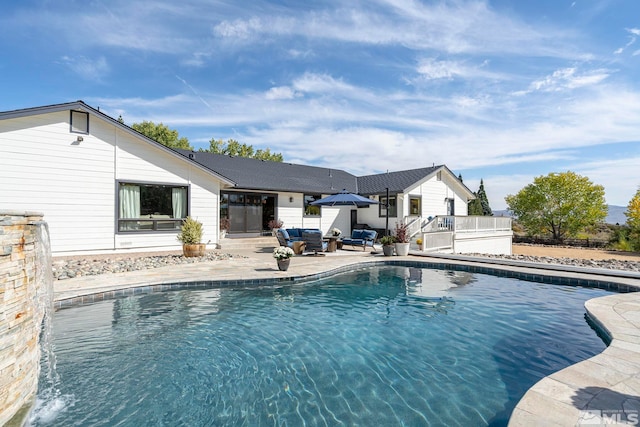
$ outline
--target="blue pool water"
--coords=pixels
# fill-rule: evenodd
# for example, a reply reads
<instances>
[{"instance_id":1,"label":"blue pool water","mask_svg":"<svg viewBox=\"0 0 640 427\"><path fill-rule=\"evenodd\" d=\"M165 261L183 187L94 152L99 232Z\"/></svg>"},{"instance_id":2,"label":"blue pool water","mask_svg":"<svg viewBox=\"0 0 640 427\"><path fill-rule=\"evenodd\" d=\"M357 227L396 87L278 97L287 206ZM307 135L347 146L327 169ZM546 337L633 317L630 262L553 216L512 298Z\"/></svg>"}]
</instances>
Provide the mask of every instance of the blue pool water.
<instances>
[{"instance_id":1,"label":"blue pool water","mask_svg":"<svg viewBox=\"0 0 640 427\"><path fill-rule=\"evenodd\" d=\"M545 375L602 351L606 347L584 319L584 301L608 294L605 290L542 284L473 273L403 267L377 267L348 273L322 281L273 287L170 291L129 297L58 311L54 317L53 341L59 378L53 390L47 390L46 377L41 382L40 400L31 421L32 425L89 426L152 426L274 425L289 426L384 425L505 426L514 406L528 388Z\"/></svg>"}]
</instances>

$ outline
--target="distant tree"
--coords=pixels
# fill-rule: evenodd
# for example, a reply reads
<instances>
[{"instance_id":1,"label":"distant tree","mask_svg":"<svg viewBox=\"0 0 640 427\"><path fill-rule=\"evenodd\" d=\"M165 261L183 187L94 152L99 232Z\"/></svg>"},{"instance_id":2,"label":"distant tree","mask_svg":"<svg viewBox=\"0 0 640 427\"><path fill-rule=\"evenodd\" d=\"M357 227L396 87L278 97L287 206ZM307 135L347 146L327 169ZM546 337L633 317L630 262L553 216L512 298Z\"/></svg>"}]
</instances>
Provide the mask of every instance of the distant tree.
<instances>
[{"instance_id":1,"label":"distant tree","mask_svg":"<svg viewBox=\"0 0 640 427\"><path fill-rule=\"evenodd\" d=\"M472 193L474 194L475 198L469 202L468 207L468 215L480 216L484 215L483 214L482 204L478 196L477 192Z\"/></svg>"},{"instance_id":2,"label":"distant tree","mask_svg":"<svg viewBox=\"0 0 640 427\"><path fill-rule=\"evenodd\" d=\"M628 234L626 237L628 244L627 250L640 251L640 189L638 189L636 193L629 203L625 215L627 218L626 222L628 230Z\"/></svg>"},{"instance_id":3,"label":"distant tree","mask_svg":"<svg viewBox=\"0 0 640 427\"><path fill-rule=\"evenodd\" d=\"M232 138L225 142L221 139L219 140L211 139L209 149L199 149L200 152L206 152L218 154L222 154L234 156L252 158L262 160L281 162L283 161L283 156L279 153L271 153L270 149L268 148L264 150L261 149L255 150L252 145L242 144Z\"/></svg>"},{"instance_id":4,"label":"distant tree","mask_svg":"<svg viewBox=\"0 0 640 427\"><path fill-rule=\"evenodd\" d=\"M189 150L193 150L193 148L186 137L179 137L178 130L172 130L162 123L156 124L150 121L144 121L140 123L134 123L131 127L135 130L152 139L162 144L171 148L176 148Z\"/></svg>"},{"instance_id":5,"label":"distant tree","mask_svg":"<svg viewBox=\"0 0 640 427\"><path fill-rule=\"evenodd\" d=\"M480 201L482 209L482 214L480 215L488 216L492 216L493 212L489 204L489 203L484 187L483 181L481 178L479 189L477 193L477 197Z\"/></svg>"},{"instance_id":6,"label":"distant tree","mask_svg":"<svg viewBox=\"0 0 640 427\"><path fill-rule=\"evenodd\" d=\"M560 241L604 220L607 214L607 207L604 196L604 188L600 185L595 185L587 178L570 171L562 173L551 173L546 176L540 176L535 178L533 183L528 185L515 195L509 195L505 198L509 210L513 212L517 219L527 230L529 234L550 233L554 239Z\"/></svg>"},{"instance_id":7,"label":"distant tree","mask_svg":"<svg viewBox=\"0 0 640 427\"><path fill-rule=\"evenodd\" d=\"M490 207L486 193L484 187L483 181L481 178L480 186L478 191L474 193L475 198L468 205L468 215L488 216L492 216L493 213Z\"/></svg>"},{"instance_id":8,"label":"distant tree","mask_svg":"<svg viewBox=\"0 0 640 427\"><path fill-rule=\"evenodd\" d=\"M627 218L626 224L633 230L640 232L640 187L630 201L627 207L625 214Z\"/></svg>"}]
</instances>

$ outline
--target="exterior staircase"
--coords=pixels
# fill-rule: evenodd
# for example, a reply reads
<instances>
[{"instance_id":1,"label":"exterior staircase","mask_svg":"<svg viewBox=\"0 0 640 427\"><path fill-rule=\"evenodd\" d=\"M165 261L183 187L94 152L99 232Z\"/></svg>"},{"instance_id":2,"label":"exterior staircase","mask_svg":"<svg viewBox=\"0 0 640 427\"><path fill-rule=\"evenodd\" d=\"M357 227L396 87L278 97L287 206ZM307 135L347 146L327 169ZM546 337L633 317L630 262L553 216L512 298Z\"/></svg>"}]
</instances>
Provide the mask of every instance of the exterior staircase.
<instances>
[{"instance_id":1,"label":"exterior staircase","mask_svg":"<svg viewBox=\"0 0 640 427\"><path fill-rule=\"evenodd\" d=\"M270 253L273 248L279 246L277 238L272 236L248 237L228 237L228 236L220 240L218 249L227 252L264 252L267 248Z\"/></svg>"}]
</instances>

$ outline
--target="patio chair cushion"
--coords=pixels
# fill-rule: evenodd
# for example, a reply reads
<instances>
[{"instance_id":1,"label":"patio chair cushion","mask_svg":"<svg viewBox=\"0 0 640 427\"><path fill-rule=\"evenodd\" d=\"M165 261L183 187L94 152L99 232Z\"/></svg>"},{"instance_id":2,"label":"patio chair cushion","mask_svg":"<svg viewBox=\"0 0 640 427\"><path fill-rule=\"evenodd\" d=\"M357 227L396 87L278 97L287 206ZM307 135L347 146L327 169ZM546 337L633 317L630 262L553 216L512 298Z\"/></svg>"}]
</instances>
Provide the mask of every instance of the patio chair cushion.
<instances>
[{"instance_id":1,"label":"patio chair cushion","mask_svg":"<svg viewBox=\"0 0 640 427\"><path fill-rule=\"evenodd\" d=\"M302 232L302 236L305 243L306 244L305 249L306 252L326 252L328 245L327 241L323 241L323 236L322 231L318 230L311 230L303 229Z\"/></svg>"},{"instance_id":2,"label":"patio chair cushion","mask_svg":"<svg viewBox=\"0 0 640 427\"><path fill-rule=\"evenodd\" d=\"M343 238L342 241L343 245L360 246L364 249L368 246L373 248L377 234L376 230L365 230L357 229L352 231L351 237Z\"/></svg>"}]
</instances>

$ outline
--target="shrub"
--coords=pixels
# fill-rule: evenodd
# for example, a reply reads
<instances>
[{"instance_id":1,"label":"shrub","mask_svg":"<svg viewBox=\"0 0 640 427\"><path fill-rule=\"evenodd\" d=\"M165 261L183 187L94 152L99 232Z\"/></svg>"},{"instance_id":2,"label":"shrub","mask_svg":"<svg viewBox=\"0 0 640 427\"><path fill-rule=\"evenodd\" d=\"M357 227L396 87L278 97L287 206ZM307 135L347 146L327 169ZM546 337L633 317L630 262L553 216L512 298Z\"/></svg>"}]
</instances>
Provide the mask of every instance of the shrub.
<instances>
[{"instance_id":1,"label":"shrub","mask_svg":"<svg viewBox=\"0 0 640 427\"><path fill-rule=\"evenodd\" d=\"M380 240L381 244L384 246L388 246L393 245L396 241L396 240L395 236L389 235L387 236L383 236Z\"/></svg>"},{"instance_id":2,"label":"shrub","mask_svg":"<svg viewBox=\"0 0 640 427\"><path fill-rule=\"evenodd\" d=\"M230 228L230 220L227 218L221 218L220 220L220 224L219 226L220 230L223 230L228 231Z\"/></svg>"},{"instance_id":3,"label":"shrub","mask_svg":"<svg viewBox=\"0 0 640 427\"><path fill-rule=\"evenodd\" d=\"M407 224L401 223L396 223L395 232L396 243L409 243L409 237L408 228Z\"/></svg>"},{"instance_id":4,"label":"shrub","mask_svg":"<svg viewBox=\"0 0 640 427\"><path fill-rule=\"evenodd\" d=\"M201 243L202 238L203 234L203 227L202 223L190 217L187 217L182 224L180 233L178 234L177 239L184 244L190 245L191 244L197 244Z\"/></svg>"},{"instance_id":5,"label":"shrub","mask_svg":"<svg viewBox=\"0 0 640 427\"><path fill-rule=\"evenodd\" d=\"M269 229L277 229L282 228L284 224L282 220L278 219L273 219L269 221L268 224Z\"/></svg>"}]
</instances>

